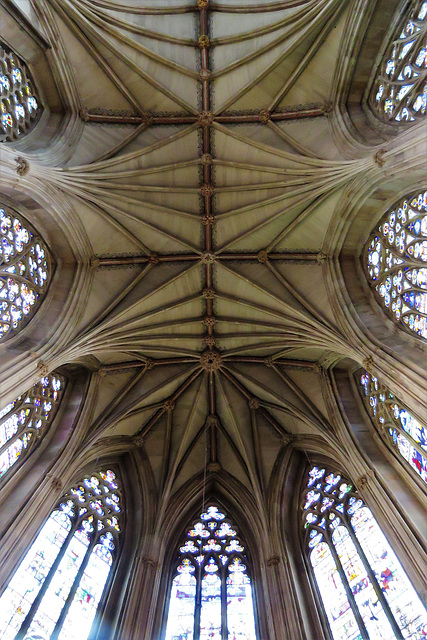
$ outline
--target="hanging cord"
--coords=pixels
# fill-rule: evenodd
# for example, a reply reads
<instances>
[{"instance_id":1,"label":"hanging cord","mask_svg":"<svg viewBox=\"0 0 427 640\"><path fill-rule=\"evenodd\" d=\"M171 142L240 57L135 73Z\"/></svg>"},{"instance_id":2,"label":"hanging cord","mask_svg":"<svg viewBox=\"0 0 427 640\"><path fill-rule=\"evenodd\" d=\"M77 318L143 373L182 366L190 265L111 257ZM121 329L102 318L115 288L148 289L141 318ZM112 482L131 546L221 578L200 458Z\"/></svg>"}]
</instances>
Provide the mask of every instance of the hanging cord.
<instances>
[{"instance_id":1,"label":"hanging cord","mask_svg":"<svg viewBox=\"0 0 427 640\"><path fill-rule=\"evenodd\" d=\"M205 511L205 505L206 483L207 469L208 447L208 424L206 424L205 429L205 461L204 466L203 487L202 508L202 513L206 512Z\"/></svg>"}]
</instances>

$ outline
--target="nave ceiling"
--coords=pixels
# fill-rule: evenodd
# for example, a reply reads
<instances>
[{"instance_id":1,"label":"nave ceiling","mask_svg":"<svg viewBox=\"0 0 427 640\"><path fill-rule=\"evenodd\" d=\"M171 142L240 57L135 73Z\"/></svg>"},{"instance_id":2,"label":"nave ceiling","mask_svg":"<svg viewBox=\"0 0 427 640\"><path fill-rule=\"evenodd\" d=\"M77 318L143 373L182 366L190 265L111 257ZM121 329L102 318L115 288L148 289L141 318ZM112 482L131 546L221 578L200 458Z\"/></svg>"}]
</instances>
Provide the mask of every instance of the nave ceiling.
<instances>
[{"instance_id":1,"label":"nave ceiling","mask_svg":"<svg viewBox=\"0 0 427 640\"><path fill-rule=\"evenodd\" d=\"M80 259L79 276L65 323L61 316L38 355L50 369L72 362L89 364L95 372L89 391L91 413L81 447L99 446L104 438L142 447L150 462L158 491L171 494L206 467L209 473L222 469L235 477L261 500L281 448L293 435L320 439L341 447L332 426L337 415L323 367L347 358L361 365L370 352L331 283L331 262L339 229L335 226L340 208L368 184L374 189L385 177L375 149L355 142L352 156L330 127L344 49L357 34L354 16L363 3L338 0L290 0L283 2L225 1L214 3L179 0L155 3L73 0L36 0L27 13L53 47L50 53L57 78L68 79L62 97L73 105L73 142L65 160L57 162L49 147L38 151L17 147L31 167L15 187L39 200L48 198ZM399 147L391 141L382 154L399 175ZM6 171L14 172L14 151L4 151Z\"/></svg>"}]
</instances>

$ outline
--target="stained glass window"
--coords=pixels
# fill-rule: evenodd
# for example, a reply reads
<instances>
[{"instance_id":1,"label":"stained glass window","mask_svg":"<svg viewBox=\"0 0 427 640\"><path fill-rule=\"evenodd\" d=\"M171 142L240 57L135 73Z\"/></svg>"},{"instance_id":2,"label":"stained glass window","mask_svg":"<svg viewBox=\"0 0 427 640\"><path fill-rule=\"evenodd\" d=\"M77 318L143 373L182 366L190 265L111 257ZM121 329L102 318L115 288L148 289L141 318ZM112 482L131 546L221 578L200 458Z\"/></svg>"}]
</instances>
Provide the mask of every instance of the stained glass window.
<instances>
[{"instance_id":1,"label":"stained glass window","mask_svg":"<svg viewBox=\"0 0 427 640\"><path fill-rule=\"evenodd\" d=\"M41 530L10 581L0 600L0 640L12 640L20 638L28 640L87 640L116 553L120 529L121 495L115 474L111 470L96 472L71 488L60 500Z\"/></svg>"},{"instance_id":2,"label":"stained glass window","mask_svg":"<svg viewBox=\"0 0 427 640\"><path fill-rule=\"evenodd\" d=\"M24 62L8 49L4 44L0 42L0 83L1 105L0 136L0 143L15 140L31 130L38 120L43 110L35 86L28 69Z\"/></svg>"},{"instance_id":3,"label":"stained glass window","mask_svg":"<svg viewBox=\"0 0 427 640\"><path fill-rule=\"evenodd\" d=\"M397 36L389 45L373 89L373 103L378 114L386 121L413 121L427 115L427 0L416 0L409 3L409 8Z\"/></svg>"},{"instance_id":4,"label":"stained glass window","mask_svg":"<svg viewBox=\"0 0 427 640\"><path fill-rule=\"evenodd\" d=\"M166 633L165 640L221 640L225 637L229 640L256 640L255 624L251 580L248 574L245 550L238 537L238 530L215 505L210 505L188 531L180 547L171 589Z\"/></svg>"},{"instance_id":5,"label":"stained glass window","mask_svg":"<svg viewBox=\"0 0 427 640\"><path fill-rule=\"evenodd\" d=\"M421 337L427 340L427 191L403 199L384 216L380 224L372 234L368 242L365 258L365 266L369 280L381 305L395 322Z\"/></svg>"},{"instance_id":6,"label":"stained glass window","mask_svg":"<svg viewBox=\"0 0 427 640\"><path fill-rule=\"evenodd\" d=\"M389 390L386 386L379 382L378 378L365 371L361 376L361 383L364 394L365 403L377 430L388 446L397 451L404 460L408 463L427 484L427 428L417 420Z\"/></svg>"},{"instance_id":7,"label":"stained glass window","mask_svg":"<svg viewBox=\"0 0 427 640\"><path fill-rule=\"evenodd\" d=\"M52 276L52 263L49 252L43 240L18 214L6 207L0 207L0 341L10 336L33 315L47 290Z\"/></svg>"},{"instance_id":8,"label":"stained glass window","mask_svg":"<svg viewBox=\"0 0 427 640\"><path fill-rule=\"evenodd\" d=\"M59 374L50 374L42 378L26 393L4 407L0 409L0 478L19 460L23 459L34 447L46 432L54 417L60 403L65 385L65 379Z\"/></svg>"},{"instance_id":9,"label":"stained glass window","mask_svg":"<svg viewBox=\"0 0 427 640\"><path fill-rule=\"evenodd\" d=\"M314 467L309 471L301 505L305 552L311 566L334 640L392 640L396 638L417 640L427 634L427 613L397 558L370 511L351 482L340 474L322 467Z\"/></svg>"}]
</instances>

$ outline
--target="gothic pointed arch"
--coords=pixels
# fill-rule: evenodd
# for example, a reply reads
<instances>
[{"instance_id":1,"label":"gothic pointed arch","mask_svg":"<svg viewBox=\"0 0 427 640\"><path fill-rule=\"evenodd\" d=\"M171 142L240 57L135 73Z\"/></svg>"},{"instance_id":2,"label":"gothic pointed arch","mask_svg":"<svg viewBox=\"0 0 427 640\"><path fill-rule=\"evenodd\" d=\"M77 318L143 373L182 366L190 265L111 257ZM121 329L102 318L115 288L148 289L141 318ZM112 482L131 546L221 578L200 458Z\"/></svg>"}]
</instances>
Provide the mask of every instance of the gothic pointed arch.
<instances>
[{"instance_id":1,"label":"gothic pointed arch","mask_svg":"<svg viewBox=\"0 0 427 640\"><path fill-rule=\"evenodd\" d=\"M365 405L377 432L386 445L397 457L403 464L404 468L410 473L414 473L427 485L427 427L413 415L403 403L375 376L366 371L362 371L359 375L360 388Z\"/></svg>"},{"instance_id":2,"label":"gothic pointed arch","mask_svg":"<svg viewBox=\"0 0 427 640\"><path fill-rule=\"evenodd\" d=\"M60 637L74 639L77 635L82 638L88 637L112 567L116 562L119 549L122 524L123 499L119 480L114 470L97 468L71 485L58 501L8 583L0 598L1 629L11 637L41 636L51 639Z\"/></svg>"},{"instance_id":3,"label":"gothic pointed arch","mask_svg":"<svg viewBox=\"0 0 427 640\"><path fill-rule=\"evenodd\" d=\"M21 464L40 443L49 429L60 406L66 385L66 378L62 375L54 372L44 376L30 389L11 402L0 408L0 480L7 476L8 472Z\"/></svg>"},{"instance_id":4,"label":"gothic pointed arch","mask_svg":"<svg viewBox=\"0 0 427 640\"><path fill-rule=\"evenodd\" d=\"M210 502L202 511L186 532L179 547L170 593L165 636L165 640L174 640L178 637L185 637L197 640L204 638L223 638L256 640L255 619L250 572L246 552L236 527L227 516L215 503Z\"/></svg>"},{"instance_id":5,"label":"gothic pointed arch","mask_svg":"<svg viewBox=\"0 0 427 640\"><path fill-rule=\"evenodd\" d=\"M18 333L23 326L32 318L45 297L52 279L54 268L54 262L50 252L43 238L16 210L0 203L0 342Z\"/></svg>"},{"instance_id":6,"label":"gothic pointed arch","mask_svg":"<svg viewBox=\"0 0 427 640\"><path fill-rule=\"evenodd\" d=\"M365 248L364 263L366 275L378 301L389 317L399 326L426 340L427 335L427 244L427 192L423 191L407 195L394 206L388 210L372 233Z\"/></svg>"},{"instance_id":7,"label":"gothic pointed arch","mask_svg":"<svg viewBox=\"0 0 427 640\"><path fill-rule=\"evenodd\" d=\"M11 142L21 138L32 130L42 115L43 109L35 82L25 62L4 43L0 39L0 78L1 102L0 142Z\"/></svg>"},{"instance_id":8,"label":"gothic pointed arch","mask_svg":"<svg viewBox=\"0 0 427 640\"><path fill-rule=\"evenodd\" d=\"M402 638L424 633L427 627L427 612L415 591L398 559L356 486L341 472L323 465L315 466L309 465L300 501L300 527L303 549L316 592L321 602L333 638Z\"/></svg>"},{"instance_id":9,"label":"gothic pointed arch","mask_svg":"<svg viewBox=\"0 0 427 640\"><path fill-rule=\"evenodd\" d=\"M370 104L372 109L381 121L399 123L414 122L423 118L427 115L427 50L426 46L427 24L427 2L423 0L412 0L407 6L405 13L401 15L396 28L393 24L392 31L387 34L388 41L370 93Z\"/></svg>"}]
</instances>

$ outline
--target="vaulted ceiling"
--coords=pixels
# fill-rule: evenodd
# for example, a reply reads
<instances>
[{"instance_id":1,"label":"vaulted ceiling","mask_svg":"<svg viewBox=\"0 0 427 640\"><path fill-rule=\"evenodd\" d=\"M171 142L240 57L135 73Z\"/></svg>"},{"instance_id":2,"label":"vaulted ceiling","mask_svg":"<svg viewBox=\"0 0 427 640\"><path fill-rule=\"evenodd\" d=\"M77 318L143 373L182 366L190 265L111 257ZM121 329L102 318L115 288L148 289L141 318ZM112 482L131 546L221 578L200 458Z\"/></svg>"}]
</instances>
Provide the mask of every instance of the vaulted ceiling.
<instances>
[{"instance_id":1,"label":"vaulted ceiling","mask_svg":"<svg viewBox=\"0 0 427 640\"><path fill-rule=\"evenodd\" d=\"M380 171L371 151L357 159L344 158L334 142L329 120L340 51L355 4L344 0L229 1L171 0L149 6L137 0L39 0L34 6L41 29L55 48L79 102L82 133L66 167L34 162L26 179L28 188L47 189L66 200L91 242L91 280L85 292L84 312L70 319L73 328L48 361L55 366L87 357L100 368L86 444L114 437L145 449L159 492L171 493L199 472L225 470L261 497L287 434L307 434L331 438L330 417L322 388L321 363L359 355L333 305L327 284L324 249L331 220L344 189L356 179Z\"/></svg>"}]
</instances>

